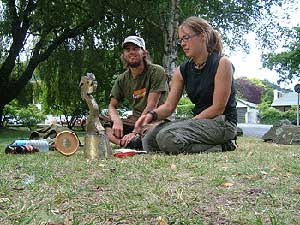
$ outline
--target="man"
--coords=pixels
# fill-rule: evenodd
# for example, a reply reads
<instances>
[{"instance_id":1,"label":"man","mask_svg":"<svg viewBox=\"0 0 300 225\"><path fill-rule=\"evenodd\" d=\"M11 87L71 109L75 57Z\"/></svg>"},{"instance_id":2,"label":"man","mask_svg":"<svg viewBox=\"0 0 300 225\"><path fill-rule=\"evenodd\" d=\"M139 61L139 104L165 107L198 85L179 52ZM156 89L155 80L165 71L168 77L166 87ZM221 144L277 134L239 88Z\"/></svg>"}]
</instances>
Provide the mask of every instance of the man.
<instances>
[{"instance_id":1,"label":"man","mask_svg":"<svg viewBox=\"0 0 300 225\"><path fill-rule=\"evenodd\" d=\"M112 124L112 126L108 127L104 125L110 141L122 147L138 149L142 149L141 137L134 130L135 123L139 117L156 108L164 102L168 93L167 77L162 66L150 63L148 52L145 47L145 43L142 37L134 36L128 36L123 43L123 53L121 56L124 66L127 70L117 78L113 86L110 97L109 114ZM117 109L120 102L126 98L132 108L133 115L124 120L120 118Z\"/></svg>"}]
</instances>

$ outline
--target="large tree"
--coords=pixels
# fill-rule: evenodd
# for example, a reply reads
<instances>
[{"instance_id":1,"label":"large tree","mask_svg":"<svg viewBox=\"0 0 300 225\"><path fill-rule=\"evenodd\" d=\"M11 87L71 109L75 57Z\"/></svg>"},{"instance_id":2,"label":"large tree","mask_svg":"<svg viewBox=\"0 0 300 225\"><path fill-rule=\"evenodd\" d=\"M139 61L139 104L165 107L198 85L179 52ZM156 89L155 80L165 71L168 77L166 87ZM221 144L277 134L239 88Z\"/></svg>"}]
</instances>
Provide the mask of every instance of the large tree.
<instances>
[{"instance_id":1,"label":"large tree","mask_svg":"<svg viewBox=\"0 0 300 225\"><path fill-rule=\"evenodd\" d=\"M44 0L24 0L18 1L2 0L3 14L1 21L4 29L0 30L3 43L1 47L0 90L0 120L4 105L8 103L18 95L20 91L31 78L34 71L40 63L47 60L52 53L57 51L56 57L59 53L58 47L64 45L66 51L71 51L70 55L75 54L74 48L79 51L77 43L83 40L87 31L93 34L93 45L105 55L114 57L124 37L131 34L140 34L145 38L148 50L156 63L162 64L170 76L178 64L178 56L182 59L182 52L177 53L178 48L176 44L177 38L177 28L181 21L191 15L198 15L210 21L215 28L219 30L228 46L244 46L243 34L252 29L264 30L263 35L271 35L273 32L265 32L267 28L273 27L271 22L274 15L270 12L271 5L280 3L285 0L257 0L253 1L245 0L228 1L216 0L205 1L191 0L153 0L149 1L137 0L90 0L86 1L74 0L54 0L50 1ZM106 71L110 67L110 75L120 71L120 66L114 66L116 61L111 58L104 58L101 66L107 68L101 71ZM18 62L22 60L22 53L26 50L28 56L26 68L16 73ZM52 74L47 73L43 79L54 80ZM57 68L55 76L66 76ZM73 42L70 38L78 37L78 42ZM263 23L267 15L269 23ZM76 66L69 69L77 68L77 78L79 70ZM86 50L81 48L81 53Z\"/></svg>"},{"instance_id":2,"label":"large tree","mask_svg":"<svg viewBox=\"0 0 300 225\"><path fill-rule=\"evenodd\" d=\"M5 43L1 50L0 85L0 122L2 122L3 107L18 96L20 92L31 78L34 71L40 63L44 61L63 43L67 40L81 34L89 28L97 24L99 20L103 18L105 8L101 1L96 1L92 0L84 1L79 0L65 1L54 0L50 1L46 0L21 0L17 1L11 0L3 0L1 4L2 11L1 22L1 42ZM18 66L18 62L27 56L26 65L24 69L16 73Z\"/></svg>"},{"instance_id":3,"label":"large tree","mask_svg":"<svg viewBox=\"0 0 300 225\"><path fill-rule=\"evenodd\" d=\"M276 31L280 28L276 22L277 15L272 13L271 9L275 5L279 6L288 0L237 0L233 1L211 0L200 1L196 0L154 0L150 1L136 0L128 0L123 3L127 5L116 4L117 0L111 0L109 4L115 15L121 16L126 15L136 19L136 25L144 24L141 28L137 27L137 31L146 37L149 49L161 62L169 76L173 73L177 65L178 55L182 56L182 52L178 53L177 38L177 30L178 26L183 20L189 16L194 15L200 16L209 21L213 26L217 30L221 33L226 45L233 49L237 47L241 47L247 50L247 44L244 35L250 31L254 31L260 38L263 48L275 44L274 40L278 39L281 33Z\"/></svg>"},{"instance_id":4,"label":"large tree","mask_svg":"<svg viewBox=\"0 0 300 225\"><path fill-rule=\"evenodd\" d=\"M130 1L111 0L108 4L109 12L106 16L106 23L102 23L98 26L88 32L89 36L85 35L80 38L76 41L71 43L66 43L63 49L64 53L55 54L45 64L43 72L41 75L47 84L48 88L47 101L48 105L66 109L74 114L78 106L78 91L72 92L71 86L76 87L75 81L77 82L81 75L88 70L95 73L97 80L101 80L101 86L99 89L107 92L113 74L117 73L121 68L117 62L121 44L125 36L135 34L143 36L146 41L146 46L155 62L163 65L170 78L178 63L177 31L179 23L188 16L198 14L211 21L215 27L220 27L220 32L226 34L234 32L240 33L228 45L234 46L241 45L243 35L253 24L253 17L261 21L264 15L261 11L261 6L267 9L272 5L265 2L251 5L251 3L239 4L239 2L225 2L216 1L204 7L203 3L199 3L199 1L184 1L176 0ZM70 87L67 92L72 93L71 97L66 99L64 94L66 87ZM76 60L72 55L75 53L74 49L81 52ZM97 57L87 59L82 56L88 53ZM63 73L66 78L73 74L74 79L70 80L69 79L59 78ZM228 19L233 17L235 21L239 21L239 23L234 23ZM242 14L237 14L243 9L246 13ZM229 36L224 35L225 40L230 40ZM93 67L86 67L93 61ZM58 82L64 79L64 85ZM56 61L55 66L46 64L51 64ZM95 35L96 39L88 38ZM229 27L230 32L224 32ZM109 70L105 69L111 65ZM88 40L88 45L84 43ZM53 67L58 69L51 70Z\"/></svg>"}]
</instances>

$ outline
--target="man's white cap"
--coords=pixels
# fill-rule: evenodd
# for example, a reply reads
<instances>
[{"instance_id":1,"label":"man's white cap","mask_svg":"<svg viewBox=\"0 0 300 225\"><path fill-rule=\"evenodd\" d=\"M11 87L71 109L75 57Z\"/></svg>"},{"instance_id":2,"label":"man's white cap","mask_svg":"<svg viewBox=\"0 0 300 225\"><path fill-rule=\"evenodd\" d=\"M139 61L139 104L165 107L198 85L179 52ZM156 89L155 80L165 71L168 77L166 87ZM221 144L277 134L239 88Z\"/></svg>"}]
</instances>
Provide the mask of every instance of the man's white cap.
<instances>
[{"instance_id":1,"label":"man's white cap","mask_svg":"<svg viewBox=\"0 0 300 225\"><path fill-rule=\"evenodd\" d=\"M136 36L129 36L126 38L125 39L122 45L124 48L125 44L130 43L132 43L136 45L144 50L146 49L145 46L145 42L143 38Z\"/></svg>"}]
</instances>

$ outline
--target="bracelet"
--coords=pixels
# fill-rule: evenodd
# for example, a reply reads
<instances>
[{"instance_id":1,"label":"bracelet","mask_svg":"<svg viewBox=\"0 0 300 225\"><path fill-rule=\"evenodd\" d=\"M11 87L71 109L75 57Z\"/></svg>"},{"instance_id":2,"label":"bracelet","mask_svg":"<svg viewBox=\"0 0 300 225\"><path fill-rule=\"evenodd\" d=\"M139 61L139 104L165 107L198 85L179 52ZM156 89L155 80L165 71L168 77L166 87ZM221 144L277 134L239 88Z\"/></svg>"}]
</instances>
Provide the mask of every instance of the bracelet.
<instances>
[{"instance_id":1,"label":"bracelet","mask_svg":"<svg viewBox=\"0 0 300 225\"><path fill-rule=\"evenodd\" d=\"M153 110L149 111L147 113L152 115L152 120L150 122L156 121L158 118L158 114Z\"/></svg>"}]
</instances>

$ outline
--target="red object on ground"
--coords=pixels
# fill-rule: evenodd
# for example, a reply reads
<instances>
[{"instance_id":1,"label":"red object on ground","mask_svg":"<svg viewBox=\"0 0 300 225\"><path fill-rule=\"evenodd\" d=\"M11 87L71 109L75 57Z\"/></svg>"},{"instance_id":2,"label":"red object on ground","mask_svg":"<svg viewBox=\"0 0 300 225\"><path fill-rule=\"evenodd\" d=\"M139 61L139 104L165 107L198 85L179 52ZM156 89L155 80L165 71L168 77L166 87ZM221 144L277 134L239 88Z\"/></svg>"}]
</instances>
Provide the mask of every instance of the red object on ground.
<instances>
[{"instance_id":1,"label":"red object on ground","mask_svg":"<svg viewBox=\"0 0 300 225\"><path fill-rule=\"evenodd\" d=\"M127 151L125 152L120 152L114 153L114 156L120 158L131 157L135 155L137 153L134 151Z\"/></svg>"}]
</instances>

